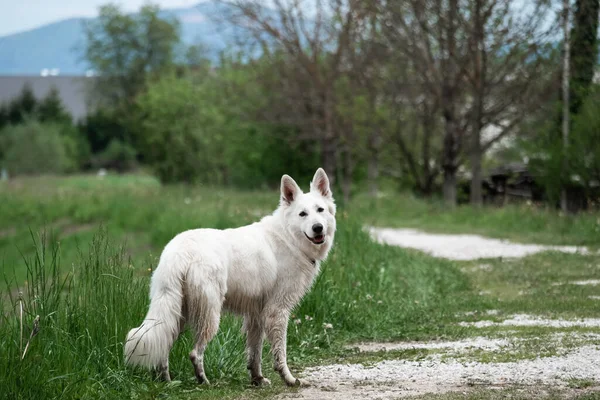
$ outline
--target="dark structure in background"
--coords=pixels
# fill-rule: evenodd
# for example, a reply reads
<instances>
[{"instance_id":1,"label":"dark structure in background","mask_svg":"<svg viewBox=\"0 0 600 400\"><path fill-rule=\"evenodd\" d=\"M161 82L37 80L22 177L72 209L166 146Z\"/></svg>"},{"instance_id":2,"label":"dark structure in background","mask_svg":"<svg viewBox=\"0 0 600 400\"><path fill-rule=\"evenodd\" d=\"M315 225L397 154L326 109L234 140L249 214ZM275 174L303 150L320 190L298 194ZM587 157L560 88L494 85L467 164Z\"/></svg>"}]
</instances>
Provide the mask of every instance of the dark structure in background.
<instances>
[{"instance_id":1,"label":"dark structure in background","mask_svg":"<svg viewBox=\"0 0 600 400\"><path fill-rule=\"evenodd\" d=\"M482 190L485 204L498 206L502 206L511 203L535 202L537 203L551 201L543 186L525 163L509 163L492 169L482 182ZM590 182L586 185L573 176L567 188L567 203L569 212L576 212L588 209L600 198L600 182ZM470 186L470 180L464 180L460 185L463 192L461 203L467 203ZM558 202L554 206L559 207Z\"/></svg>"},{"instance_id":2,"label":"dark structure in background","mask_svg":"<svg viewBox=\"0 0 600 400\"><path fill-rule=\"evenodd\" d=\"M75 121L83 119L89 112L86 96L87 91L94 78L82 76L0 76L0 103L7 103L19 95L25 84L29 84L33 91L36 99L40 100L46 96L53 86L59 91L60 97L66 109L73 117Z\"/></svg>"}]
</instances>

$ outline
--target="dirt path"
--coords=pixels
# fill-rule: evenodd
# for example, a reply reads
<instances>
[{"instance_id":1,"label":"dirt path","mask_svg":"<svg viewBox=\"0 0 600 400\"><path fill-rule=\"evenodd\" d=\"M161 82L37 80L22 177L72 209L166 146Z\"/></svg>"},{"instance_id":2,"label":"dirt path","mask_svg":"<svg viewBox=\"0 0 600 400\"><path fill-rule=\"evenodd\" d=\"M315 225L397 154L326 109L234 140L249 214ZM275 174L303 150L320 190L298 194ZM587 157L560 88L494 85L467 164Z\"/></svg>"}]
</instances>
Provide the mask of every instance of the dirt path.
<instances>
[{"instance_id":1,"label":"dirt path","mask_svg":"<svg viewBox=\"0 0 600 400\"><path fill-rule=\"evenodd\" d=\"M564 356L542 358L501 363L483 363L472 361L463 361L435 356L420 361L388 360L380 362L371 367L365 367L359 364L341 365L330 365L307 369L304 373L304 377L315 385L292 396L304 399L392 399L434 393L463 390L476 386L541 386L568 389L568 379L594 379L600 375L600 366L597 361L600 357L600 351L594 346L584 346Z\"/></svg>"},{"instance_id":2,"label":"dirt path","mask_svg":"<svg viewBox=\"0 0 600 400\"><path fill-rule=\"evenodd\" d=\"M582 341L580 346L563 350L557 356L551 357L519 360L512 362L477 362L467 356L471 351L501 351L513 345L518 339L494 339L481 337L451 342L376 344L368 342L357 347L363 352L381 351L383 347L392 350L416 348L437 349L434 353L421 360L385 360L368 367L360 364L340 364L321 366L307 369L300 375L313 385L294 393L282 394L280 398L320 399L326 400L371 399L389 399L455 391L470 391L473 387L496 388L519 387L532 391L548 388L570 391L569 382L573 380L587 380L592 381L600 376L600 346L596 346L598 335L592 334L588 338L595 338L594 343ZM382 243L420 250L436 257L457 260L503 257L509 258L522 257L542 251L553 250L569 253L587 253L588 249L574 246L552 246L513 243L509 241L487 238L475 235L453 235L431 234L409 229L368 228L374 239ZM482 326L504 325L527 326L544 326L560 328L575 326L600 326L600 321L583 321L547 320L535 316L515 315L503 322L481 321Z\"/></svg>"},{"instance_id":3,"label":"dirt path","mask_svg":"<svg viewBox=\"0 0 600 400\"><path fill-rule=\"evenodd\" d=\"M587 253L588 249L584 247L568 246L554 246L516 243L505 240L488 238L476 235L462 234L453 235L445 234L433 234L411 229L374 228L370 227L369 231L372 237L377 241L381 243L419 250L436 257L454 260L473 260L483 258L491 258L504 257L509 258L522 257L543 251L552 250L570 253Z\"/></svg>"}]
</instances>

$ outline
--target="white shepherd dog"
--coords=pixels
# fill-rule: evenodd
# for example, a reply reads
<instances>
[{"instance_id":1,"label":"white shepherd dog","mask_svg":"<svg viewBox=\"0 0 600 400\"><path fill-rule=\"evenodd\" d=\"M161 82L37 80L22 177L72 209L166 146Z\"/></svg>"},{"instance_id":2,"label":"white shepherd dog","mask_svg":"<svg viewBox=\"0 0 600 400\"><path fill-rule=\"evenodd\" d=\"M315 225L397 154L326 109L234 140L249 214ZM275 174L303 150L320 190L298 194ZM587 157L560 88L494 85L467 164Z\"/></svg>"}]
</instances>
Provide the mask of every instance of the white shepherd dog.
<instances>
[{"instance_id":1,"label":"white shepherd dog","mask_svg":"<svg viewBox=\"0 0 600 400\"><path fill-rule=\"evenodd\" d=\"M320 268L320 262L326 258L332 246L336 229L335 213L336 209L327 175L320 167L316 172L310 185L310 193L304 193L290 176L284 175L281 180L281 198L279 207L274 213L251 225L227 230L203 229L188 230L178 235L167 244L151 280L150 294L151 304L142 325L129 331L124 348L126 363L155 369L163 379L169 380L168 359L171 347L187 323L194 331L196 343L190 355L198 383L208 383L203 364L203 355L208 343L217 333L222 311L230 311L244 316L244 330L247 335L247 357L252 383L259 385L271 383L262 375L261 366L263 341L265 334L271 345L275 368L287 385L301 385L300 381L291 374L286 362L286 334L290 313L310 287Z\"/></svg>"}]
</instances>

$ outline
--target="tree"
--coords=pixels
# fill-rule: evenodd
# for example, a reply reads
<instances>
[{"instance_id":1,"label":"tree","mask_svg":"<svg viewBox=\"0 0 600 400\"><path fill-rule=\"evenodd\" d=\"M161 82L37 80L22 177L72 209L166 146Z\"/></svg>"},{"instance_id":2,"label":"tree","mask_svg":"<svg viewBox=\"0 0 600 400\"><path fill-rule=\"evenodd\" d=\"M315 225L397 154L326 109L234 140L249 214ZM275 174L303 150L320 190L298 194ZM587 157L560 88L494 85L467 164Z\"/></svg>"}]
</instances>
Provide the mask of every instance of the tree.
<instances>
[{"instance_id":1,"label":"tree","mask_svg":"<svg viewBox=\"0 0 600 400\"><path fill-rule=\"evenodd\" d=\"M293 1L275 0L271 8L265 7L262 0L220 0L228 6L228 21L234 23L260 46L262 56L270 58L277 74L267 78L272 82L277 78L274 108L270 122L283 122L300 127L301 139L316 141L320 144L321 163L333 184L337 176L339 160L343 155L345 160L341 173L345 178L344 193L347 198L354 164L350 150L354 147L352 127L340 112L340 97L336 88L352 86L355 82L347 80L349 67L348 59L351 48L356 42L357 28L363 23L366 12L366 2L344 0L336 1L315 1L310 4ZM306 13L310 8L311 14L310 19Z\"/></svg>"},{"instance_id":2,"label":"tree","mask_svg":"<svg viewBox=\"0 0 600 400\"><path fill-rule=\"evenodd\" d=\"M596 68L598 51L597 47L598 21L600 2L596 0L576 0L571 36L569 39L569 22L570 4L568 0L563 0L564 24L564 54L562 99L563 103L562 126L563 156L563 166L561 198L561 209L565 212L569 212L566 184L570 179L569 153L570 139L571 118L579 113L589 93ZM569 176L564 176L565 171ZM583 130L579 131L583 133L587 131Z\"/></svg>"},{"instance_id":3,"label":"tree","mask_svg":"<svg viewBox=\"0 0 600 400\"><path fill-rule=\"evenodd\" d=\"M443 172L443 193L446 203L452 207L456 204L457 173L463 141L468 124L465 103L464 83L466 66L469 62L467 48L464 18L468 13L461 14L458 10L470 8L467 0L409 0L401 2L384 1L380 0L384 22L386 40L393 51L400 52L410 63L410 68L415 74L414 82L420 85L423 94L432 98L432 103L439 105L442 122L442 134L443 146L440 158Z\"/></svg>"},{"instance_id":4,"label":"tree","mask_svg":"<svg viewBox=\"0 0 600 400\"><path fill-rule=\"evenodd\" d=\"M173 67L176 47L179 41L179 24L176 19L162 16L158 7L153 5L144 5L137 14L126 14L117 5L106 5L99 8L99 17L86 23L85 28L86 43L83 52L83 57L98 74L94 90L94 98L99 99L102 104L114 105L122 102L129 103L133 102L136 96L143 91L149 78L159 76Z\"/></svg>"},{"instance_id":5,"label":"tree","mask_svg":"<svg viewBox=\"0 0 600 400\"><path fill-rule=\"evenodd\" d=\"M46 97L41 100L37 106L37 118L42 122L52 122L68 124L72 124L72 117L65 108L60 97L58 89L54 86L52 86Z\"/></svg>"},{"instance_id":6,"label":"tree","mask_svg":"<svg viewBox=\"0 0 600 400\"><path fill-rule=\"evenodd\" d=\"M525 117L535 112L542 102L543 97L547 94L553 70L548 68L548 30L543 27L551 9L545 1L540 1L524 4L514 0L471 0L470 26L467 32L469 58L473 61L465 67L466 82L470 93L470 100L467 104L470 110L470 123L468 152L471 170L471 204L482 205L482 161L485 154L493 145L508 135L513 134Z\"/></svg>"},{"instance_id":7,"label":"tree","mask_svg":"<svg viewBox=\"0 0 600 400\"><path fill-rule=\"evenodd\" d=\"M5 103L1 103L0 106L0 130L4 127L9 124L9 109L7 104Z\"/></svg>"},{"instance_id":8,"label":"tree","mask_svg":"<svg viewBox=\"0 0 600 400\"><path fill-rule=\"evenodd\" d=\"M390 2L381 0L380 4L384 21L385 38L391 50L400 54L407 64L408 82L418 86L421 96L417 103L427 107L429 113L439 110L441 123L442 148L439 160L443 173L443 192L446 203L451 206L456 204L457 170L466 160L464 154L467 149L472 170L472 197L475 204L481 204L482 158L486 151L495 143L512 132L535 103L535 93L540 87L540 67L543 63L543 41L545 37L541 28L549 10L547 2L527 3L518 10L518 0L409 0L402 2ZM417 160L404 139L400 143L413 176L418 176ZM423 132L429 136L437 117L432 113L431 124ZM491 132L492 128L496 132L482 142L483 131ZM424 151L428 151L431 138L424 138ZM431 163L422 161L423 167Z\"/></svg>"},{"instance_id":9,"label":"tree","mask_svg":"<svg viewBox=\"0 0 600 400\"><path fill-rule=\"evenodd\" d=\"M573 16L573 26L571 35L570 56L570 81L569 85L570 89L570 102L569 109L572 114L577 114L590 91L591 86L598 61L597 62L598 52L598 24L600 4L600 0L576 0Z\"/></svg>"},{"instance_id":10,"label":"tree","mask_svg":"<svg viewBox=\"0 0 600 400\"><path fill-rule=\"evenodd\" d=\"M568 149L568 145L570 126L570 66L570 58L571 54L569 33L570 15L570 0L563 0L563 32L564 36L563 43L563 50L562 91L562 129L563 151L562 160L563 158L563 173L561 174L563 183L561 191L561 208L564 212L568 212L568 205L566 189L563 182L567 180L564 176L564 173L567 172L566 155Z\"/></svg>"},{"instance_id":11,"label":"tree","mask_svg":"<svg viewBox=\"0 0 600 400\"><path fill-rule=\"evenodd\" d=\"M8 109L8 119L9 123L14 125L19 124L25 121L27 117L34 117L35 115L37 105L37 101L30 84L25 83L19 95L9 102Z\"/></svg>"}]
</instances>

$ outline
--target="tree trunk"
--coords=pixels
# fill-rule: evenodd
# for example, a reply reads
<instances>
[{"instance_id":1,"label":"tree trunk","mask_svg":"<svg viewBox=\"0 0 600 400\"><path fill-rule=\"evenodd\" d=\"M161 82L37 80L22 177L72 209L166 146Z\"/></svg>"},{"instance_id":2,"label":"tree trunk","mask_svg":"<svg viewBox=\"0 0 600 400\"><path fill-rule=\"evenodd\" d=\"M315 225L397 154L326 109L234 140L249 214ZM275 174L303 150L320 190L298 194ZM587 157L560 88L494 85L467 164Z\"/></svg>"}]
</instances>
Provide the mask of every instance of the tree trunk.
<instances>
[{"instance_id":1,"label":"tree trunk","mask_svg":"<svg viewBox=\"0 0 600 400\"><path fill-rule=\"evenodd\" d=\"M378 191L379 165L379 157L381 137L380 131L377 129L373 129L371 134L369 138L369 144L370 150L369 154L368 167L369 193L371 197L376 198Z\"/></svg>"},{"instance_id":2,"label":"tree trunk","mask_svg":"<svg viewBox=\"0 0 600 400\"><path fill-rule=\"evenodd\" d=\"M343 153L344 163L342 183L342 188L344 205L348 204L350 200L351 194L352 181L354 165L352 158L352 152L350 148L347 148Z\"/></svg>"},{"instance_id":3,"label":"tree trunk","mask_svg":"<svg viewBox=\"0 0 600 400\"><path fill-rule=\"evenodd\" d=\"M337 147L336 141L332 138L327 138L327 137L322 140L322 153L321 151L322 166L327 174L331 185L335 185L336 181L336 169Z\"/></svg>"},{"instance_id":4,"label":"tree trunk","mask_svg":"<svg viewBox=\"0 0 600 400\"><path fill-rule=\"evenodd\" d=\"M456 169L448 168L444 168L444 172L443 193L444 199L447 205L453 208L456 206L457 195L456 186L457 188L456 181Z\"/></svg>"},{"instance_id":5,"label":"tree trunk","mask_svg":"<svg viewBox=\"0 0 600 400\"><path fill-rule=\"evenodd\" d=\"M446 38L447 36L447 47L448 57L443 60L444 68L444 81L442 84L442 102L444 109L444 120L445 122L443 167L444 173L443 193L445 202L449 207L454 208L457 202L456 178L456 174L458 167L458 136L456 116L456 93L457 89L455 81L457 72L455 67L456 43L456 25L458 17L458 0L450 0L449 5Z\"/></svg>"},{"instance_id":6,"label":"tree trunk","mask_svg":"<svg viewBox=\"0 0 600 400\"><path fill-rule=\"evenodd\" d=\"M457 194L456 185L457 181L456 176L458 160L458 143L456 131L456 123L454 119L453 107L451 101L455 100L450 96L447 97L451 98L446 104L444 112L445 127L443 149L443 160L442 167L444 172L443 193L445 203L452 208L456 207L457 199L456 192Z\"/></svg>"},{"instance_id":7,"label":"tree trunk","mask_svg":"<svg viewBox=\"0 0 600 400\"><path fill-rule=\"evenodd\" d=\"M368 164L368 171L369 189L369 193L370 197L375 198L377 197L378 189L378 180L379 174L378 161L378 157L377 153L372 152Z\"/></svg>"},{"instance_id":8,"label":"tree trunk","mask_svg":"<svg viewBox=\"0 0 600 400\"><path fill-rule=\"evenodd\" d=\"M482 0L475 1L475 10L474 15L475 21L474 25L475 45L473 49L475 54L474 77L474 102L473 117L471 133L470 160L472 173L470 191L470 203L478 208L483 204L482 191L482 166L483 150L481 144L481 136L483 112L483 101L485 81L484 70L485 57L484 50L483 18L481 14Z\"/></svg>"},{"instance_id":9,"label":"tree trunk","mask_svg":"<svg viewBox=\"0 0 600 400\"><path fill-rule=\"evenodd\" d=\"M482 151L480 141L480 136L479 131L475 132L472 132L472 144L470 153L471 170L472 174L470 190L470 203L478 208L483 204L482 187L483 178L482 169Z\"/></svg>"},{"instance_id":10,"label":"tree trunk","mask_svg":"<svg viewBox=\"0 0 600 400\"><path fill-rule=\"evenodd\" d=\"M563 14L564 12L563 29L564 38L563 61L562 88L563 102L562 127L563 149L563 175L561 195L561 208L563 212L568 213L568 208L567 193L565 185L568 178L568 166L566 165L567 151L569 138L570 108L569 102L570 94L569 78L570 74L570 52L569 33L570 5L569 0L563 0Z\"/></svg>"}]
</instances>

